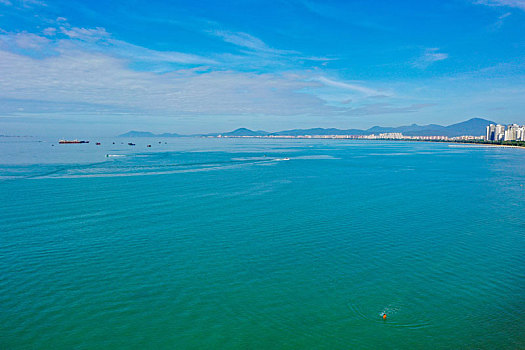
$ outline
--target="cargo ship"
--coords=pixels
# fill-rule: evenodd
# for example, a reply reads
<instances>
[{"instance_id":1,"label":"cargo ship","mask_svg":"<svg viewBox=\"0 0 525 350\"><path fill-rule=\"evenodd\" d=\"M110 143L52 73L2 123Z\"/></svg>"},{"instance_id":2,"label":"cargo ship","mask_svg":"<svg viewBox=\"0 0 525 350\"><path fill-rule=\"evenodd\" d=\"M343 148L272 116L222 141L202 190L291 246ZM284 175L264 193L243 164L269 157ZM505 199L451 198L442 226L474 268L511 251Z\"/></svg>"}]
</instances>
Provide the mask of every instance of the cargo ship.
<instances>
[{"instance_id":1,"label":"cargo ship","mask_svg":"<svg viewBox=\"0 0 525 350\"><path fill-rule=\"evenodd\" d=\"M74 139L76 140L59 140L59 144L74 144L89 143L89 141L80 140Z\"/></svg>"}]
</instances>

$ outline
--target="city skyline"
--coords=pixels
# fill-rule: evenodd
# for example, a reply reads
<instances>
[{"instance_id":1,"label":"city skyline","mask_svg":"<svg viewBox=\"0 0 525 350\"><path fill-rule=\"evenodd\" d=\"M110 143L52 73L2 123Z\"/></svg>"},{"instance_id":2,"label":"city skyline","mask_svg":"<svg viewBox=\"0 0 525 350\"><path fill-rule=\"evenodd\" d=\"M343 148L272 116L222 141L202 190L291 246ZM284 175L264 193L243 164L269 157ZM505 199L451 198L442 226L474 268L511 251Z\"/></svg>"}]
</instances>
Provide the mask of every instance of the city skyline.
<instances>
[{"instance_id":1,"label":"city skyline","mask_svg":"<svg viewBox=\"0 0 525 350\"><path fill-rule=\"evenodd\" d=\"M294 1L220 3L213 1L172 3L135 1L131 2L0 0L0 134L56 135L81 131L93 135L109 136L135 129L147 129L158 133L168 129L183 133L201 133L232 129L242 126L252 129L277 130L314 127L367 128L376 125L395 126L411 124L450 124L474 117L486 118L496 122L525 124L524 80L525 76L525 2L518 0L486 0L380 2L375 3Z\"/></svg>"},{"instance_id":2,"label":"city skyline","mask_svg":"<svg viewBox=\"0 0 525 350\"><path fill-rule=\"evenodd\" d=\"M497 124L491 124L487 126L486 131L485 139L488 141L525 141L525 125L511 124L507 125Z\"/></svg>"}]
</instances>

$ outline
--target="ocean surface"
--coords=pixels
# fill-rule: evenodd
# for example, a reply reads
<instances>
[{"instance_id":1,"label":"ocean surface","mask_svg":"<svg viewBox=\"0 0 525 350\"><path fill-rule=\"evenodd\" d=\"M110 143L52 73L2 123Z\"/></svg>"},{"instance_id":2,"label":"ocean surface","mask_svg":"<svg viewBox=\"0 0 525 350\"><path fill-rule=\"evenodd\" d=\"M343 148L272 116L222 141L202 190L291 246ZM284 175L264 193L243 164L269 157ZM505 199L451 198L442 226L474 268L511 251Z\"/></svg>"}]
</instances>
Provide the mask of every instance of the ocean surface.
<instances>
[{"instance_id":1,"label":"ocean surface","mask_svg":"<svg viewBox=\"0 0 525 350\"><path fill-rule=\"evenodd\" d=\"M199 139L99 139L102 144L58 145L56 141L27 138L0 138L0 349L525 349L525 149L431 143L335 140Z\"/></svg>"}]
</instances>

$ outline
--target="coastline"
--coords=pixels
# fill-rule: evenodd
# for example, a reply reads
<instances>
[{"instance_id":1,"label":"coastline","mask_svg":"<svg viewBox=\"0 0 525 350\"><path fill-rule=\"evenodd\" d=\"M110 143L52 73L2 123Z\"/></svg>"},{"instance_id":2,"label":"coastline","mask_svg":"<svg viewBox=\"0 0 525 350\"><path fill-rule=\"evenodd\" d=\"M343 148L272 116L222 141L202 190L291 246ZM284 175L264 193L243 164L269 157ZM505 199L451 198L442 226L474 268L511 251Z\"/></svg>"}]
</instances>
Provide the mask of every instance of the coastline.
<instances>
[{"instance_id":1,"label":"coastline","mask_svg":"<svg viewBox=\"0 0 525 350\"><path fill-rule=\"evenodd\" d=\"M269 137L263 136L215 136L212 138L221 138L225 139L232 138L240 138L247 139L245 138L264 139L301 139L299 140L310 139L335 140L353 140L376 141L392 141L419 142L446 143L451 145L470 147L492 147L515 148L525 149L525 141L506 141L509 142L519 142L523 144L517 145L489 142L478 139L476 140L454 140L410 139L403 138L399 139L382 139L378 138L374 139L344 137L334 137L339 135L333 135L331 138L330 135L319 137L308 135L303 135L298 137L296 136L292 137L288 136L273 136ZM210 136L202 136L206 138Z\"/></svg>"},{"instance_id":2,"label":"coastline","mask_svg":"<svg viewBox=\"0 0 525 350\"><path fill-rule=\"evenodd\" d=\"M491 144L469 143L449 142L452 143L448 146L453 147L467 147L488 148L495 147L510 148L514 148L525 149L525 146L510 145L496 144Z\"/></svg>"},{"instance_id":3,"label":"coastline","mask_svg":"<svg viewBox=\"0 0 525 350\"><path fill-rule=\"evenodd\" d=\"M525 149L525 145L515 145L501 144L489 142L471 141L466 140L464 141L455 141L449 140L451 141L429 140L414 140L407 139L398 141L402 141L423 142L444 143L448 143L450 147L477 147L481 148L490 147L516 148Z\"/></svg>"}]
</instances>

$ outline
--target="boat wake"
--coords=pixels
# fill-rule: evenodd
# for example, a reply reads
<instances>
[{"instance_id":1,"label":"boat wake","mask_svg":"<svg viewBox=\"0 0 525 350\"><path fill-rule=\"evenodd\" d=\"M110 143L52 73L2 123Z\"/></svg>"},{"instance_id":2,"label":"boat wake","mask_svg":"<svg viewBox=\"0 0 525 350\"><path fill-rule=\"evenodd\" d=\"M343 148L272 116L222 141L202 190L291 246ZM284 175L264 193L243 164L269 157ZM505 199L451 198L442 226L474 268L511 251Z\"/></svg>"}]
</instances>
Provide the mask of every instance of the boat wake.
<instances>
[{"instance_id":1,"label":"boat wake","mask_svg":"<svg viewBox=\"0 0 525 350\"><path fill-rule=\"evenodd\" d=\"M390 305L382 308L378 311L372 312L364 312L357 303L349 302L348 305L352 316L362 321L379 323L384 324L389 327L412 329L418 329L430 327L431 323L427 320L414 320L408 319L409 316L404 313L400 307ZM387 319L383 319L383 315L387 315Z\"/></svg>"}]
</instances>

